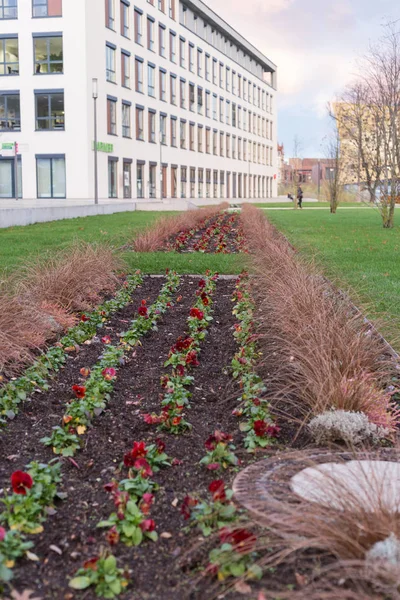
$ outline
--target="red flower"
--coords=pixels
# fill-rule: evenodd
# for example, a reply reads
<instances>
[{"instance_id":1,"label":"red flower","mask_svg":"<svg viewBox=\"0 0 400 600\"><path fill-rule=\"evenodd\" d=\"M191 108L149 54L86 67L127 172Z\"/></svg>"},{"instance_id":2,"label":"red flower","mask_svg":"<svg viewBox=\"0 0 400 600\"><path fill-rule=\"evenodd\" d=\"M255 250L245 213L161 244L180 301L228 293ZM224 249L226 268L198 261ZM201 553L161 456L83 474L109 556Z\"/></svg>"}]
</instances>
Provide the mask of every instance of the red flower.
<instances>
[{"instance_id":1,"label":"red flower","mask_svg":"<svg viewBox=\"0 0 400 600\"><path fill-rule=\"evenodd\" d=\"M146 306L143 305L139 307L138 312L139 315L146 318L148 317L148 310Z\"/></svg>"},{"instance_id":2,"label":"red flower","mask_svg":"<svg viewBox=\"0 0 400 600\"><path fill-rule=\"evenodd\" d=\"M203 279L202 278L199 282L198 286L200 287L198 288L204 288L206 285L206 281Z\"/></svg>"},{"instance_id":3,"label":"red flower","mask_svg":"<svg viewBox=\"0 0 400 600\"><path fill-rule=\"evenodd\" d=\"M190 310L190 317L200 319L198 320L202 320L204 317L204 312L195 307Z\"/></svg>"},{"instance_id":4,"label":"red flower","mask_svg":"<svg viewBox=\"0 0 400 600\"><path fill-rule=\"evenodd\" d=\"M139 471L139 475L144 478L150 477L153 473L151 468L149 464L145 458L140 458L136 460L134 464L134 468Z\"/></svg>"},{"instance_id":5,"label":"red flower","mask_svg":"<svg viewBox=\"0 0 400 600\"><path fill-rule=\"evenodd\" d=\"M193 365L191 366L196 367L200 364L197 358L197 354L195 350L191 350L187 355L186 358L185 363L186 361L186 365Z\"/></svg>"},{"instance_id":6,"label":"red flower","mask_svg":"<svg viewBox=\"0 0 400 600\"><path fill-rule=\"evenodd\" d=\"M90 373L90 369L86 367L84 367L80 369L80 374L84 377L88 377Z\"/></svg>"},{"instance_id":7,"label":"red flower","mask_svg":"<svg viewBox=\"0 0 400 600\"><path fill-rule=\"evenodd\" d=\"M175 466L179 466L183 464L183 460L182 460L175 458L174 458L172 462L172 465Z\"/></svg>"},{"instance_id":8,"label":"red flower","mask_svg":"<svg viewBox=\"0 0 400 600\"><path fill-rule=\"evenodd\" d=\"M236 552L243 554L247 554L253 551L257 540L256 536L251 532L245 529L238 529L230 530L226 528L222 528L219 533L221 543L227 543L231 544Z\"/></svg>"},{"instance_id":9,"label":"red flower","mask_svg":"<svg viewBox=\"0 0 400 600\"><path fill-rule=\"evenodd\" d=\"M166 445L164 441L157 437L156 442L157 451L160 455L161 454L165 451Z\"/></svg>"},{"instance_id":10,"label":"red flower","mask_svg":"<svg viewBox=\"0 0 400 600\"><path fill-rule=\"evenodd\" d=\"M211 463L207 465L207 469L210 470L219 470L220 468L220 464L218 463Z\"/></svg>"},{"instance_id":11,"label":"red flower","mask_svg":"<svg viewBox=\"0 0 400 600\"><path fill-rule=\"evenodd\" d=\"M89 316L88 318L85 314L82 314L80 319L82 322L86 322L89 320Z\"/></svg>"},{"instance_id":12,"label":"red flower","mask_svg":"<svg viewBox=\"0 0 400 600\"><path fill-rule=\"evenodd\" d=\"M15 471L11 476L11 483L14 493L22 495L26 495L27 489L31 489L33 485L33 480L31 476L27 473L20 471Z\"/></svg>"},{"instance_id":13,"label":"red flower","mask_svg":"<svg viewBox=\"0 0 400 600\"><path fill-rule=\"evenodd\" d=\"M117 482L115 481L111 482L110 482L104 485L104 490L109 493L115 492L117 490L118 486Z\"/></svg>"},{"instance_id":14,"label":"red flower","mask_svg":"<svg viewBox=\"0 0 400 600\"><path fill-rule=\"evenodd\" d=\"M188 337L188 338L183 339L182 337L179 337L175 345L172 349L172 352L182 352L189 349L193 342L193 338Z\"/></svg>"},{"instance_id":15,"label":"red flower","mask_svg":"<svg viewBox=\"0 0 400 600\"><path fill-rule=\"evenodd\" d=\"M142 500L140 504L140 510L141 510L143 514L147 515L150 511L150 509L154 499L154 495L149 493L147 493L143 495Z\"/></svg>"},{"instance_id":16,"label":"red flower","mask_svg":"<svg viewBox=\"0 0 400 600\"><path fill-rule=\"evenodd\" d=\"M97 570L97 563L99 559L99 557L95 557L90 559L89 560L84 562L83 567L85 569L89 569L95 571Z\"/></svg>"},{"instance_id":17,"label":"red flower","mask_svg":"<svg viewBox=\"0 0 400 600\"><path fill-rule=\"evenodd\" d=\"M117 531L115 526L114 526L107 532L106 537L107 542L112 546L114 546L118 544L120 537Z\"/></svg>"},{"instance_id":18,"label":"red flower","mask_svg":"<svg viewBox=\"0 0 400 600\"><path fill-rule=\"evenodd\" d=\"M265 436L273 437L277 437L280 431L279 427L275 425L272 425L266 422L261 420L254 421L253 428L256 436L261 437L267 437Z\"/></svg>"},{"instance_id":19,"label":"red flower","mask_svg":"<svg viewBox=\"0 0 400 600\"><path fill-rule=\"evenodd\" d=\"M208 488L211 493L213 493L213 499L214 501L218 501L225 502L226 500L225 485L223 480L215 480L210 483L209 488Z\"/></svg>"},{"instance_id":20,"label":"red flower","mask_svg":"<svg viewBox=\"0 0 400 600\"><path fill-rule=\"evenodd\" d=\"M102 375L106 381L112 381L116 376L116 369L111 367L110 367L103 369L102 374Z\"/></svg>"},{"instance_id":21,"label":"red flower","mask_svg":"<svg viewBox=\"0 0 400 600\"><path fill-rule=\"evenodd\" d=\"M185 375L185 369L183 365L177 365L175 370L178 377L184 377Z\"/></svg>"},{"instance_id":22,"label":"red flower","mask_svg":"<svg viewBox=\"0 0 400 600\"><path fill-rule=\"evenodd\" d=\"M124 464L127 468L131 468L134 467L136 459L132 454L132 452L129 452L124 455L124 459L123 460Z\"/></svg>"},{"instance_id":23,"label":"red flower","mask_svg":"<svg viewBox=\"0 0 400 600\"><path fill-rule=\"evenodd\" d=\"M216 430L213 435L212 435L206 440L205 445L204 443L205 447L208 451L213 451L216 447L217 444L221 442L226 443L227 443L233 440L232 436L230 434L226 434L220 431Z\"/></svg>"},{"instance_id":24,"label":"red flower","mask_svg":"<svg viewBox=\"0 0 400 600\"><path fill-rule=\"evenodd\" d=\"M101 338L101 341L105 344L111 344L111 340L110 336L105 336Z\"/></svg>"},{"instance_id":25,"label":"red flower","mask_svg":"<svg viewBox=\"0 0 400 600\"><path fill-rule=\"evenodd\" d=\"M168 385L170 380L168 375L163 375L165 376L162 376L160 381L161 385L161 387L166 388Z\"/></svg>"},{"instance_id":26,"label":"red flower","mask_svg":"<svg viewBox=\"0 0 400 600\"><path fill-rule=\"evenodd\" d=\"M5 538L6 534L6 530L2 527L0 527L0 542L2 542Z\"/></svg>"},{"instance_id":27,"label":"red flower","mask_svg":"<svg viewBox=\"0 0 400 600\"><path fill-rule=\"evenodd\" d=\"M159 416L152 414L144 414L143 417L144 421L148 424L152 425L153 424L158 424L161 422Z\"/></svg>"},{"instance_id":28,"label":"red flower","mask_svg":"<svg viewBox=\"0 0 400 600\"><path fill-rule=\"evenodd\" d=\"M172 420L172 425L174 426L178 426L180 423L182 419L182 417L174 417Z\"/></svg>"},{"instance_id":29,"label":"red flower","mask_svg":"<svg viewBox=\"0 0 400 600\"><path fill-rule=\"evenodd\" d=\"M208 306L210 302L210 300L206 294L204 293L201 294L201 299L204 306Z\"/></svg>"},{"instance_id":30,"label":"red flower","mask_svg":"<svg viewBox=\"0 0 400 600\"><path fill-rule=\"evenodd\" d=\"M145 520L139 525L142 531L145 532L151 532L155 530L155 521L151 519L146 519L148 520Z\"/></svg>"},{"instance_id":31,"label":"red flower","mask_svg":"<svg viewBox=\"0 0 400 600\"><path fill-rule=\"evenodd\" d=\"M73 385L72 388L72 390L77 398L80 399L84 398L86 393L86 387L77 385Z\"/></svg>"},{"instance_id":32,"label":"red flower","mask_svg":"<svg viewBox=\"0 0 400 600\"><path fill-rule=\"evenodd\" d=\"M187 495L184 499L181 508L181 513L183 516L185 520L189 519L191 515L191 511L190 509L197 505L199 502L198 500L194 498Z\"/></svg>"},{"instance_id":33,"label":"red flower","mask_svg":"<svg viewBox=\"0 0 400 600\"><path fill-rule=\"evenodd\" d=\"M144 458L147 454L146 446L144 441L140 441L142 442L134 442L132 451L132 455L136 458L140 458L142 457Z\"/></svg>"}]
</instances>

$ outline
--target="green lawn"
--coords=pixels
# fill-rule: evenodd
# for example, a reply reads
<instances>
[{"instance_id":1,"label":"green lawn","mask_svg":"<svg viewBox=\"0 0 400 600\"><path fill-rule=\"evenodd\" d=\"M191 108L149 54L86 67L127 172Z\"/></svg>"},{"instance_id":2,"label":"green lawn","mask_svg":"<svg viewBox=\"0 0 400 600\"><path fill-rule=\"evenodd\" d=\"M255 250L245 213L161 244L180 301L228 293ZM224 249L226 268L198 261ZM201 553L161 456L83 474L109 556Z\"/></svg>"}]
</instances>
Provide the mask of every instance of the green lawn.
<instances>
[{"instance_id":1,"label":"green lawn","mask_svg":"<svg viewBox=\"0 0 400 600\"><path fill-rule=\"evenodd\" d=\"M277 203L279 202L264 203L256 204L257 207L262 208L288 208L293 207L293 202L287 201ZM310 207L329 208L329 202L315 202L303 201L303 207ZM352 202L346 202L340 206L347 207L370 208L364 204Z\"/></svg>"},{"instance_id":2,"label":"green lawn","mask_svg":"<svg viewBox=\"0 0 400 600\"><path fill-rule=\"evenodd\" d=\"M133 240L136 233L150 224L158 218L173 213L167 212L158 212L136 211L110 215L79 218L5 229L0 229L0 272L11 272L30 257L46 252L68 247L73 241L80 239L90 242L106 242L117 248ZM125 253L124 258L132 269L139 268L148 273L163 273L167 267L175 269L182 273L202 273L208 268L226 274L238 273L241 269L241 259L236 255L215 255L196 253L190 254L168 253Z\"/></svg>"},{"instance_id":3,"label":"green lawn","mask_svg":"<svg viewBox=\"0 0 400 600\"><path fill-rule=\"evenodd\" d=\"M327 211L268 211L268 219L278 227L300 251L306 255L316 254L327 276L335 279L343 286L350 286L367 305L366 309L369 315L382 318L385 322L384 331L400 350L400 343L395 339L399 337L400 311L400 233L399 218L395 228L391 230L383 230L379 213L375 210L347 210L343 211L339 209L336 215L332 215Z\"/></svg>"}]
</instances>

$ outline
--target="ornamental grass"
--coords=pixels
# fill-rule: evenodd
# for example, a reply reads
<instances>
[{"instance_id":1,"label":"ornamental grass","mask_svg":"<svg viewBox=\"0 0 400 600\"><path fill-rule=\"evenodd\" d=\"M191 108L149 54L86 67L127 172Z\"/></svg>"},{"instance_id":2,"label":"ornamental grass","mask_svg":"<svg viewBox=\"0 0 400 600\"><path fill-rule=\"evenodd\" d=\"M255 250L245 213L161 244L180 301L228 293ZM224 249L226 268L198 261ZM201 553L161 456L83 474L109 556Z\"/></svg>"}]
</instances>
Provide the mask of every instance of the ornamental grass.
<instances>
[{"instance_id":1,"label":"ornamental grass","mask_svg":"<svg viewBox=\"0 0 400 600\"><path fill-rule=\"evenodd\" d=\"M187 230L197 226L202 221L210 218L229 207L228 203L224 202L214 206L205 207L195 210L189 210L175 216L168 216L159 218L154 224L138 234L133 241L133 248L135 252L153 252L162 250L166 241L172 236L183 230Z\"/></svg>"},{"instance_id":2,"label":"ornamental grass","mask_svg":"<svg viewBox=\"0 0 400 600\"><path fill-rule=\"evenodd\" d=\"M257 318L261 325L259 344L263 354L263 375L265 380L270 382L276 400L275 405L278 411L293 412L289 407L294 403L298 414L306 421L329 410L338 409L366 413L371 422L393 432L400 420L398 411L394 410L391 400L392 389L387 387L395 370L394 360L383 340L372 326L354 306L348 297L334 289L331 283L321 276L313 263L307 262L296 253L285 238L267 220L262 212L253 206L244 205L242 215L243 228L252 252L252 261L256 274L255 291L259 306Z\"/></svg>"}]
</instances>

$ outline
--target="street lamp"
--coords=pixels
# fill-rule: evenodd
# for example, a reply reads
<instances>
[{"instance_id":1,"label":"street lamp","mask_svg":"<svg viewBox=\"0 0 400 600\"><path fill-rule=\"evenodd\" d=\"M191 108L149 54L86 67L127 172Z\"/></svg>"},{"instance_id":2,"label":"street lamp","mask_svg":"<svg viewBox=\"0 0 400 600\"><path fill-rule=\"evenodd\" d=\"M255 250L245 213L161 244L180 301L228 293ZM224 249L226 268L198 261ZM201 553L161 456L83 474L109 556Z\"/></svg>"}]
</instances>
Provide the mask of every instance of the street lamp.
<instances>
[{"instance_id":1,"label":"street lamp","mask_svg":"<svg viewBox=\"0 0 400 600\"><path fill-rule=\"evenodd\" d=\"M92 82L92 96L94 103L94 175L95 197L95 204L98 205L98 151L97 144L98 146L97 137L97 110L98 88L98 79L93 77Z\"/></svg>"}]
</instances>

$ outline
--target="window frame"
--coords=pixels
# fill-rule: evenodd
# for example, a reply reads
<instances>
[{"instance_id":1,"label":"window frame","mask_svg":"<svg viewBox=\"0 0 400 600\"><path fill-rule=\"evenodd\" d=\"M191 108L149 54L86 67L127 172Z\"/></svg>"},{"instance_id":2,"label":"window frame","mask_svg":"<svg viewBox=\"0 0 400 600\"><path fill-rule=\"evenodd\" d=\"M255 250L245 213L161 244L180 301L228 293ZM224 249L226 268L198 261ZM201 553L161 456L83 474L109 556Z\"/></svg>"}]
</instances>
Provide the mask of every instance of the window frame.
<instances>
[{"instance_id":1,"label":"window frame","mask_svg":"<svg viewBox=\"0 0 400 600\"><path fill-rule=\"evenodd\" d=\"M18 0L14 0L15 4L14 6L5 6L4 3L7 0L0 0L0 19L1 21L6 20L14 20L18 19ZM4 11L8 9L9 10L14 8L15 10L15 16L8 17L4 17L5 12Z\"/></svg>"},{"instance_id":2,"label":"window frame","mask_svg":"<svg viewBox=\"0 0 400 600\"><path fill-rule=\"evenodd\" d=\"M36 167L36 197L39 199L49 199L47 198L56 199L64 199L67 197L66 188L67 181L66 176L66 158L65 154L52 154L54 155L48 154L44 155L39 154L35 155ZM39 191L38 162L38 161L42 160L50 160L50 196L39 195ZM55 196L54 193L54 178L53 161L60 159L64 160L65 186L65 194L62 196L59 195Z\"/></svg>"},{"instance_id":3,"label":"window frame","mask_svg":"<svg viewBox=\"0 0 400 600\"><path fill-rule=\"evenodd\" d=\"M34 75L60 75L64 73L64 69L63 36L62 32L53 33L33 34L33 47L34 69ZM50 39L61 38L61 61L51 60L50 43ZM38 61L36 58L36 40L43 40L46 39L47 57L47 61ZM61 62L62 70L60 71L51 71L50 69L51 65L60 64ZM42 64L46 64L48 68L48 72L42 72L37 70L38 66Z\"/></svg>"},{"instance_id":4,"label":"window frame","mask_svg":"<svg viewBox=\"0 0 400 600\"><path fill-rule=\"evenodd\" d=\"M60 4L61 12L60 14L48 15L49 9L49 0L32 0L32 18L60 18L63 16L62 13L62 0L60 0ZM45 6L46 8L46 13L45 15L41 14L35 14L35 10L34 9L41 6ZM115 10L113 19L115 24ZM106 0L109 2L113 2L113 0ZM34 3L36 2L37 4Z\"/></svg>"},{"instance_id":5,"label":"window frame","mask_svg":"<svg viewBox=\"0 0 400 600\"><path fill-rule=\"evenodd\" d=\"M4 98L4 117L0 119L0 132L11 131L21 131L21 111L20 92L18 91L6 90L8 91L0 91L0 100ZM10 97L14 97L18 99L18 109L19 107L18 117L15 117L15 122L20 124L16 127L6 127L2 128L1 125L2 122L9 123L10 119L8 115L8 101Z\"/></svg>"},{"instance_id":6,"label":"window frame","mask_svg":"<svg viewBox=\"0 0 400 600\"><path fill-rule=\"evenodd\" d=\"M41 132L46 131L65 131L65 99L64 88L59 90L34 90L35 102L35 131ZM52 105L52 97L56 95L62 95L63 99L64 110L63 117L63 127L51 127L47 129L39 128L38 123L39 121L43 121L47 119L49 122L54 121L57 117L51 117ZM48 117L38 117L38 108L37 101L39 96L48 96Z\"/></svg>"},{"instance_id":7,"label":"window frame","mask_svg":"<svg viewBox=\"0 0 400 600\"><path fill-rule=\"evenodd\" d=\"M0 73L0 77L20 76L19 44L19 38L17 34L5 34L5 36L0 38L0 43L3 47L3 54L4 58L3 62L0 62L0 66L4 66L4 73ZM6 61L6 53L7 55L6 47L6 43L11 40L17 40L18 60L13 62L9 61ZM16 65L18 67L12 71L12 65Z\"/></svg>"}]
</instances>

